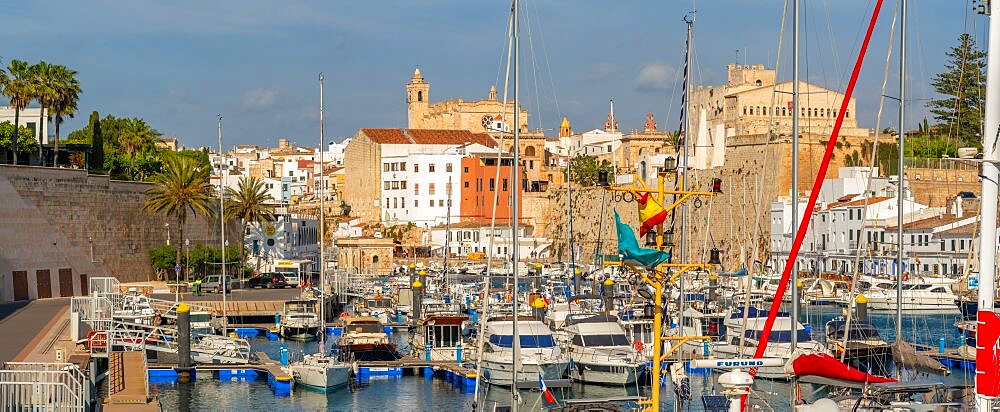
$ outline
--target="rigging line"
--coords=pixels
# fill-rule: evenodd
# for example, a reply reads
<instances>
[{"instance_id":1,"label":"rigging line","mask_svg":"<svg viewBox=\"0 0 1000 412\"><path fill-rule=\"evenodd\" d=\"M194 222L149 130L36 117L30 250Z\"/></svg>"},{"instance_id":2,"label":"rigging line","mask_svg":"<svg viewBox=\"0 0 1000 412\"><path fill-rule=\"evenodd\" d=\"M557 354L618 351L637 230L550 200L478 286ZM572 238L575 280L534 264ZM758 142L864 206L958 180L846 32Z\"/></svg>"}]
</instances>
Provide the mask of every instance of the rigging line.
<instances>
[{"instance_id":1,"label":"rigging line","mask_svg":"<svg viewBox=\"0 0 1000 412\"><path fill-rule=\"evenodd\" d=\"M874 136L872 144L870 165L864 193L864 204L862 208L861 228L863 233L868 216L866 212L869 202L869 197L878 159L878 148L880 133L881 120L885 102L885 98L895 34L899 8L897 0L897 5L894 9L892 22L890 26L887 50L884 66L883 78L876 120ZM860 274L860 264L862 252L859 235L858 241L859 245L856 252L851 287L848 293L848 308L846 318L844 338L841 345L846 348L852 318L855 307L854 296ZM841 353L840 360L844 361L846 350Z\"/></svg>"},{"instance_id":2,"label":"rigging line","mask_svg":"<svg viewBox=\"0 0 1000 412\"><path fill-rule=\"evenodd\" d=\"M510 39L510 35L512 20L512 16L508 15L507 24L506 37L504 43L508 51L508 60L506 66L506 71L509 76L509 69ZM504 60L502 54L498 53L497 75L494 84L499 84L501 72L502 74L505 70ZM503 87L506 90L507 83L506 78ZM506 91L504 97L504 101L506 101Z\"/></svg>"},{"instance_id":3,"label":"rigging line","mask_svg":"<svg viewBox=\"0 0 1000 412\"><path fill-rule=\"evenodd\" d=\"M824 0L822 4L824 13L827 31L827 35L829 36L830 46L832 60L831 62L833 67L835 78L842 82L843 80L843 69L839 63L840 61L839 51L836 43L837 38L834 33L832 26L832 21L829 9L829 0ZM856 37L854 41L858 41Z\"/></svg>"},{"instance_id":4,"label":"rigging line","mask_svg":"<svg viewBox=\"0 0 1000 412\"><path fill-rule=\"evenodd\" d=\"M533 40L532 29L531 31L532 23L529 16L527 2L525 1L522 5L524 17L524 24L526 32L528 38L529 50L531 61L531 71L534 88L532 93L536 101L536 116L538 120L539 129L542 129L544 135L544 124L542 112L542 107L540 103L540 89L538 86L537 63Z\"/></svg>"},{"instance_id":5,"label":"rigging line","mask_svg":"<svg viewBox=\"0 0 1000 412\"><path fill-rule=\"evenodd\" d=\"M850 81L845 92L837 120L825 150L823 161L817 174L813 187L820 187L824 179L844 121L847 108L857 82L867 49L881 9L882 0L877 0L867 30L864 41L859 51ZM794 261L805 237L808 227L809 220L804 218L798 229L781 278L770 309L770 313L765 323L761 339L755 351L754 358L761 358L767 346L776 315L786 288ZM805 213L806 218L812 214L819 194L819 190L811 190ZM745 406L746 395L741 397L741 404ZM756 375L757 369L753 368L750 376Z\"/></svg>"},{"instance_id":6,"label":"rigging line","mask_svg":"<svg viewBox=\"0 0 1000 412\"><path fill-rule=\"evenodd\" d=\"M560 108L556 92L556 87L554 81L547 51L547 47L544 38L544 30L539 29L538 34L541 45L542 55L544 58L546 69L549 79L549 84L552 90L553 104L554 104L559 117L563 117L564 115ZM532 2L533 6L535 9L535 13L536 17L540 15L537 4L539 2Z\"/></svg>"}]
</instances>

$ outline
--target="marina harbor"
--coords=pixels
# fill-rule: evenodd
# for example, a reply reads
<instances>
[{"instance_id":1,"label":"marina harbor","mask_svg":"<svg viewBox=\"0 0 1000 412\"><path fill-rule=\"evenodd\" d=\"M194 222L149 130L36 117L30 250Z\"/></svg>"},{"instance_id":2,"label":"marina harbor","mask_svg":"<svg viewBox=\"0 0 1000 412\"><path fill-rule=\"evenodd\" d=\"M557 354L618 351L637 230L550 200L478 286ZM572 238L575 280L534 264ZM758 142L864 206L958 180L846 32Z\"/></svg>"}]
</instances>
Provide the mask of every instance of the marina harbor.
<instances>
[{"instance_id":1,"label":"marina harbor","mask_svg":"<svg viewBox=\"0 0 1000 412\"><path fill-rule=\"evenodd\" d=\"M626 2L509 0L504 2L305 2L16 3L0 14L6 48L0 61L0 226L0 411L415 411L1000 412L1000 317L997 285L1000 191L1000 24L993 26L991 0L941 1Z\"/></svg>"}]
</instances>

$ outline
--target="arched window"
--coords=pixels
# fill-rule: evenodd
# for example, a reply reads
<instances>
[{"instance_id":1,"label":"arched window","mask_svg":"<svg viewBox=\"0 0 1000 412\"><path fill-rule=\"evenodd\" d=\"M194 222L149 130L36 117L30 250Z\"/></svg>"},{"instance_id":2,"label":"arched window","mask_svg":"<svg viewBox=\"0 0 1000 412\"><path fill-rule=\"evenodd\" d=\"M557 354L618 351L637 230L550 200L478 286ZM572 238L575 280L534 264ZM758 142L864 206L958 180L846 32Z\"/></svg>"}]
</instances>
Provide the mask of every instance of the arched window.
<instances>
[{"instance_id":1,"label":"arched window","mask_svg":"<svg viewBox=\"0 0 1000 412\"><path fill-rule=\"evenodd\" d=\"M845 117L848 118L850 117L849 110L847 111L845 111Z\"/></svg>"},{"instance_id":2,"label":"arched window","mask_svg":"<svg viewBox=\"0 0 1000 412\"><path fill-rule=\"evenodd\" d=\"M647 169L646 162L641 160L640 165L640 175L643 180L647 180Z\"/></svg>"},{"instance_id":3,"label":"arched window","mask_svg":"<svg viewBox=\"0 0 1000 412\"><path fill-rule=\"evenodd\" d=\"M747 115L747 106L743 106L743 115Z\"/></svg>"},{"instance_id":4,"label":"arched window","mask_svg":"<svg viewBox=\"0 0 1000 412\"><path fill-rule=\"evenodd\" d=\"M782 108L781 111L781 116L787 116L787 112L786 108Z\"/></svg>"},{"instance_id":5,"label":"arched window","mask_svg":"<svg viewBox=\"0 0 1000 412\"><path fill-rule=\"evenodd\" d=\"M527 156L532 157L536 155L536 151L534 147L535 146L528 146L525 148L524 155Z\"/></svg>"},{"instance_id":6,"label":"arched window","mask_svg":"<svg viewBox=\"0 0 1000 412\"><path fill-rule=\"evenodd\" d=\"M422 91L418 91L418 95L417 100L419 102L423 101L423 98Z\"/></svg>"},{"instance_id":7,"label":"arched window","mask_svg":"<svg viewBox=\"0 0 1000 412\"><path fill-rule=\"evenodd\" d=\"M767 114L767 107L765 107L767 106L763 107L763 111L762 114L766 116Z\"/></svg>"},{"instance_id":8,"label":"arched window","mask_svg":"<svg viewBox=\"0 0 1000 412\"><path fill-rule=\"evenodd\" d=\"M832 112L830 108L827 108L826 111L827 117L832 117L831 114Z\"/></svg>"},{"instance_id":9,"label":"arched window","mask_svg":"<svg viewBox=\"0 0 1000 412\"><path fill-rule=\"evenodd\" d=\"M377 265L379 262L379 257L378 255L374 255L372 258L372 261L373 265Z\"/></svg>"},{"instance_id":10,"label":"arched window","mask_svg":"<svg viewBox=\"0 0 1000 412\"><path fill-rule=\"evenodd\" d=\"M756 86L762 86L762 81L759 79L758 78L755 82Z\"/></svg>"}]
</instances>

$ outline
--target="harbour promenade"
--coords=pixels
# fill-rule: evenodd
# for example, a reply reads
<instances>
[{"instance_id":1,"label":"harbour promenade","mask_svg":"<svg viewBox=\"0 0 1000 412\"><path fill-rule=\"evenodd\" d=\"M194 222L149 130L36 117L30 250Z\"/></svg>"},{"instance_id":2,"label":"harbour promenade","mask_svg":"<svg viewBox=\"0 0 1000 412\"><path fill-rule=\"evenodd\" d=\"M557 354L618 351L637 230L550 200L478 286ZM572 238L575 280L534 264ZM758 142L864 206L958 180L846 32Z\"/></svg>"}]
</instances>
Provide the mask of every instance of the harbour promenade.
<instances>
[{"instance_id":1,"label":"harbour promenade","mask_svg":"<svg viewBox=\"0 0 1000 412\"><path fill-rule=\"evenodd\" d=\"M28 302L17 302L0 305L0 329L8 332L0 334L0 362L27 361L54 361L54 347L58 340L65 338L68 343L68 318L67 314L69 302L68 298L53 298L36 300ZM51 355L46 359L41 359L45 355Z\"/></svg>"}]
</instances>

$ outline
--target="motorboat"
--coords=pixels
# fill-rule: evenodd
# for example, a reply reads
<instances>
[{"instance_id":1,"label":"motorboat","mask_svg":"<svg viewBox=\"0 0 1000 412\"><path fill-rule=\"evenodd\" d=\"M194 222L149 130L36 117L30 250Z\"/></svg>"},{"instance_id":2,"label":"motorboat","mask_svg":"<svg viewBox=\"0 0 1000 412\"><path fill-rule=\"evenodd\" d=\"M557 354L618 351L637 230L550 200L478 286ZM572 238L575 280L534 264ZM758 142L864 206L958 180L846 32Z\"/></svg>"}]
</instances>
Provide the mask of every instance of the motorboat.
<instances>
[{"instance_id":1,"label":"motorboat","mask_svg":"<svg viewBox=\"0 0 1000 412\"><path fill-rule=\"evenodd\" d=\"M413 349L419 359L424 359L429 356L429 360L434 361L444 360L455 361L459 360L459 354L463 349L467 352L461 357L469 360L468 352L474 345L463 345L463 325L469 317L461 313L455 305L438 302L425 303L422 307L423 318L418 321L412 341Z\"/></svg>"},{"instance_id":2,"label":"motorboat","mask_svg":"<svg viewBox=\"0 0 1000 412\"><path fill-rule=\"evenodd\" d=\"M389 323L396 320L396 312L395 303L392 298L379 294L364 298L362 301L357 303L355 313L362 316L369 316L377 318L381 323Z\"/></svg>"},{"instance_id":3,"label":"motorboat","mask_svg":"<svg viewBox=\"0 0 1000 412\"><path fill-rule=\"evenodd\" d=\"M551 330L543 322L527 317L519 317L518 322L518 331L520 347L519 368L516 374L517 382L537 382L540 376L544 380L561 379L565 373L569 362L569 357L557 346ZM511 385L514 375L513 340L513 317L502 317L488 320L485 326L483 352L480 356L483 370L483 378L492 384L507 386Z\"/></svg>"},{"instance_id":4,"label":"motorboat","mask_svg":"<svg viewBox=\"0 0 1000 412\"><path fill-rule=\"evenodd\" d=\"M836 357L843 355L845 363L857 369L875 371L881 374L885 374L891 364L892 356L891 345L881 338L877 329L865 319L851 319L850 328L847 328L847 318L840 316L826 322L825 331L827 345ZM848 337L845 344L845 332Z\"/></svg>"},{"instance_id":5,"label":"motorboat","mask_svg":"<svg viewBox=\"0 0 1000 412\"><path fill-rule=\"evenodd\" d=\"M745 315L741 307L733 310L725 321L726 333L726 339L721 341L710 344L710 350L716 356L722 358L754 358L758 343L763 331L768 315L768 311L756 308L751 306ZM774 322L769 335L768 343L763 355L764 358L778 358L788 361L792 353L791 346L792 333L796 333L797 343L797 349L807 352L828 353L823 344L812 339L809 333L801 323L792 320L787 312L778 312L775 316ZM771 379L788 379L787 374L781 366L771 367L764 366L759 368L756 376ZM742 322L746 315L746 324Z\"/></svg>"},{"instance_id":6,"label":"motorboat","mask_svg":"<svg viewBox=\"0 0 1000 412\"><path fill-rule=\"evenodd\" d=\"M191 349L192 360L196 363L203 364L241 364L246 363L250 355L250 345L247 340L214 335L201 335L192 338Z\"/></svg>"},{"instance_id":7,"label":"motorboat","mask_svg":"<svg viewBox=\"0 0 1000 412\"><path fill-rule=\"evenodd\" d=\"M897 286L894 280L866 277L858 283L858 289L863 291L868 300L869 309L881 311L896 310L898 306L905 311L956 311L955 303L957 296L952 292L951 287L956 281L952 279L940 277L917 277L904 280L902 287L902 302L897 301Z\"/></svg>"},{"instance_id":8,"label":"motorboat","mask_svg":"<svg viewBox=\"0 0 1000 412\"><path fill-rule=\"evenodd\" d=\"M283 337L287 339L298 340L311 340L316 338L321 328L321 322L318 314L316 310L316 300L293 300L285 302L284 307L284 313L280 321L280 332Z\"/></svg>"},{"instance_id":9,"label":"motorboat","mask_svg":"<svg viewBox=\"0 0 1000 412\"><path fill-rule=\"evenodd\" d=\"M341 335L337 343L339 347L342 360L361 361L390 361L400 359L400 355L396 350L396 344L391 341L383 325L375 317L361 316L341 316L339 323L341 330Z\"/></svg>"},{"instance_id":10,"label":"motorboat","mask_svg":"<svg viewBox=\"0 0 1000 412\"><path fill-rule=\"evenodd\" d=\"M303 360L290 364L288 368L295 381L296 385L310 389L324 392L335 389L345 387L349 382L353 368L350 364L339 360L333 356L321 353L303 356Z\"/></svg>"},{"instance_id":11,"label":"motorboat","mask_svg":"<svg viewBox=\"0 0 1000 412\"><path fill-rule=\"evenodd\" d=\"M627 338L624 330L615 316L600 314L572 314L566 318L566 325L563 330L567 333L569 341L565 346L571 360L568 374L571 379L582 382L606 385L621 385L634 383L646 363L642 355Z\"/></svg>"}]
</instances>

